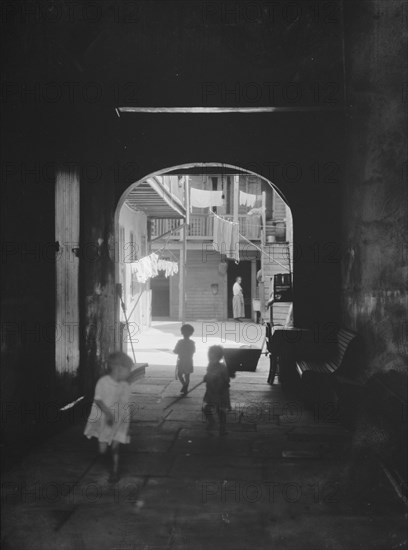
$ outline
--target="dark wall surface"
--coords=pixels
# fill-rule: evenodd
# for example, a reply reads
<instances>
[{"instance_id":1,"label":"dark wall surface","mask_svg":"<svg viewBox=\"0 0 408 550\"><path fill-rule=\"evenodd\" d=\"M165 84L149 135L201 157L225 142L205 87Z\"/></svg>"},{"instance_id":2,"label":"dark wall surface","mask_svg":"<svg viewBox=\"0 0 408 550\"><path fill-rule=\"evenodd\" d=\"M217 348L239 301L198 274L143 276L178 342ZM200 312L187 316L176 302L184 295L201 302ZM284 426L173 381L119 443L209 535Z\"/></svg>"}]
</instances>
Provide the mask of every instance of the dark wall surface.
<instances>
[{"instance_id":1,"label":"dark wall surface","mask_svg":"<svg viewBox=\"0 0 408 550\"><path fill-rule=\"evenodd\" d=\"M186 163L215 162L237 165L270 179L287 200L293 212L295 247L295 322L301 326L322 326L328 322L352 326L362 333L367 345L369 370L406 370L406 290L407 268L406 219L406 58L403 53L403 1L323 2L137 2L104 0L96 3L78 1L72 10L61 0L49 5L43 2L2 2L3 77L2 100L3 179L4 299L3 322L36 320L42 328L54 324L54 264L47 256L31 265L22 251L22 243L39 242L42 249L54 241L54 186L52 165L78 164L81 178L81 249L103 238L104 246L100 256L83 255L80 260L81 361L77 381L55 380L54 342L25 343L25 335L7 336L1 347L7 361L5 396L23 403L26 394L50 396L63 403L91 388L103 369L106 356L115 347L115 256L109 253L114 243L114 215L117 202L127 187L147 174ZM291 111L266 114L185 114L117 115L114 107L123 106L284 106ZM344 73L346 77L347 101L344 110ZM27 159L36 166L31 177Z\"/></svg>"},{"instance_id":2,"label":"dark wall surface","mask_svg":"<svg viewBox=\"0 0 408 550\"><path fill-rule=\"evenodd\" d=\"M406 413L408 370L408 196L407 147L408 110L407 95L407 7L405 2L366 1L355 4L345 2L345 25L347 110L345 168L342 214L342 232L343 238L341 305L342 322L355 329L362 335L364 346L364 372L367 382L364 397L357 407L363 409L357 424L355 439L357 448L371 450L399 472L400 479L407 479L407 417Z\"/></svg>"},{"instance_id":3,"label":"dark wall surface","mask_svg":"<svg viewBox=\"0 0 408 550\"><path fill-rule=\"evenodd\" d=\"M408 283L408 240L407 103L407 22L406 3L395 1L388 2L370 1L355 5L345 2L347 101L349 106L346 129L347 139L342 222L344 245L342 287L342 317L345 323L355 328L364 335L368 357L367 366L370 374L394 369L406 375L408 359L407 337L408 305L407 289Z\"/></svg>"}]
</instances>

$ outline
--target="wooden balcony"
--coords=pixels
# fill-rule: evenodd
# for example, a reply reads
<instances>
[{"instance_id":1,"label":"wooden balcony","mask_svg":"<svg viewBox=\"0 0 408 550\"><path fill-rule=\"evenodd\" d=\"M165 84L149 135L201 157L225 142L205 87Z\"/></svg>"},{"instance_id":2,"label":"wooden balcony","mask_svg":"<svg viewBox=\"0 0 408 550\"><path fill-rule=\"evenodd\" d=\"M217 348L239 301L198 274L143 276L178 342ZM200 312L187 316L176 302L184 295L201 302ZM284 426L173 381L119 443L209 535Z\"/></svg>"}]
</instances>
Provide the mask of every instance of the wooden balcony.
<instances>
[{"instance_id":1,"label":"wooden balcony","mask_svg":"<svg viewBox=\"0 0 408 550\"><path fill-rule=\"evenodd\" d=\"M190 223L187 236L188 240L208 240L213 238L213 216L204 214L195 214L190 216ZM248 239L254 241L261 241L261 220L260 216L250 216L242 215L238 217L239 225L239 232ZM182 223L181 220L165 219L152 219L152 239L157 237L175 228ZM179 231L175 231L169 237L170 240L179 240ZM234 220L232 215L221 216L228 221Z\"/></svg>"}]
</instances>

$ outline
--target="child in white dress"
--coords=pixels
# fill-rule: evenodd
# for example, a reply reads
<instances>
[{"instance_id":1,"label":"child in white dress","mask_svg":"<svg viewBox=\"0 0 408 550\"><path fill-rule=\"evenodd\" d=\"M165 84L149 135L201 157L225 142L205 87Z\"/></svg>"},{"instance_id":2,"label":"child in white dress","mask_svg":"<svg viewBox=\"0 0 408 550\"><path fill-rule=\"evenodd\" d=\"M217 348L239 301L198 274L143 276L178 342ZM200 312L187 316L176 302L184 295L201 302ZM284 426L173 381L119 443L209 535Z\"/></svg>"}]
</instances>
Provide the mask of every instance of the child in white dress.
<instances>
[{"instance_id":1,"label":"child in white dress","mask_svg":"<svg viewBox=\"0 0 408 550\"><path fill-rule=\"evenodd\" d=\"M133 364L132 360L125 353L115 352L110 355L108 359L109 374L101 377L97 382L91 411L83 434L89 438L96 437L99 442L99 453L105 456L109 446L111 448L112 460L112 472L109 481L116 482L119 478L119 445L131 442L128 434L130 419L130 386L128 380Z\"/></svg>"}]
</instances>

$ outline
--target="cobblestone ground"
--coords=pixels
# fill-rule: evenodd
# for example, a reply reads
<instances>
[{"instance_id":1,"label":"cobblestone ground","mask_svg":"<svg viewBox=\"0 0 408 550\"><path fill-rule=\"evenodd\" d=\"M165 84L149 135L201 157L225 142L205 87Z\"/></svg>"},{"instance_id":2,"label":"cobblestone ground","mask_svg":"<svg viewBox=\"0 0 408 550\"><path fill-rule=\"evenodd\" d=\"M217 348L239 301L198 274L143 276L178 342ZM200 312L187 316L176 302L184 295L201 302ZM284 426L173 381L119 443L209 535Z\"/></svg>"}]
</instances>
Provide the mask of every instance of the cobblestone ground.
<instances>
[{"instance_id":1,"label":"cobblestone ground","mask_svg":"<svg viewBox=\"0 0 408 550\"><path fill-rule=\"evenodd\" d=\"M109 484L106 468L96 459L94 442L82 436L85 418L39 447L2 478L2 548L10 550L165 550L250 550L254 549L327 550L393 550L407 547L406 513L380 467L373 458L361 455L350 433L321 411L305 411L295 399L283 394L279 384L266 384L268 360L262 356L255 373L239 372L231 384L232 410L228 417L228 436L206 432L202 414L203 385L175 403L181 386L174 379L174 357L168 354L177 336L173 326L157 340L159 328L152 329L153 336L138 342L138 361L150 358L146 376L132 384L133 416L131 426L132 440L122 454L122 476L118 484ZM205 373L205 351L209 344L203 340L201 331L198 341L198 353L191 386L199 382ZM238 339L234 343L238 346L246 342Z\"/></svg>"}]
</instances>

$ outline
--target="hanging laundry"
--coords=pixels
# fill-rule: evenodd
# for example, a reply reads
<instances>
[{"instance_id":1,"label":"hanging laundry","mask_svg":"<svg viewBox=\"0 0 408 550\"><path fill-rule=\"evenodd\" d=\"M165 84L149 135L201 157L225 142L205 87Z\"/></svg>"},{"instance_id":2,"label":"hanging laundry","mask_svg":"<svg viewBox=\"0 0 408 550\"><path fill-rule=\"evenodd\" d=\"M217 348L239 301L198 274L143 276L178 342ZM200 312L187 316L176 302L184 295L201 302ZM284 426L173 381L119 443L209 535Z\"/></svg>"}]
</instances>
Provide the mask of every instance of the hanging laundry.
<instances>
[{"instance_id":1,"label":"hanging laundry","mask_svg":"<svg viewBox=\"0 0 408 550\"><path fill-rule=\"evenodd\" d=\"M262 217L259 215L252 214L250 217L249 212L245 221L245 235L251 240L255 239L259 239L262 226Z\"/></svg>"},{"instance_id":2,"label":"hanging laundry","mask_svg":"<svg viewBox=\"0 0 408 550\"><path fill-rule=\"evenodd\" d=\"M165 276L167 277L170 276L174 275L178 273L178 264L173 262L172 262L170 267L168 271L166 270Z\"/></svg>"},{"instance_id":3,"label":"hanging laundry","mask_svg":"<svg viewBox=\"0 0 408 550\"><path fill-rule=\"evenodd\" d=\"M234 222L232 230L231 242L230 257L235 260L236 263L239 263L240 259L239 252L239 236L240 238L239 229L239 224Z\"/></svg>"},{"instance_id":4,"label":"hanging laundry","mask_svg":"<svg viewBox=\"0 0 408 550\"><path fill-rule=\"evenodd\" d=\"M131 275L136 277L137 282L144 283L149 279L158 276L158 271L164 271L166 278L178 273L179 270L177 262L160 259L156 253L153 253L148 256L146 256L135 262L131 262Z\"/></svg>"},{"instance_id":5,"label":"hanging laundry","mask_svg":"<svg viewBox=\"0 0 408 550\"><path fill-rule=\"evenodd\" d=\"M161 259L159 259L158 262L158 266L157 266L159 271L165 271L165 276L166 278L173 275L178 273L178 266L177 262L170 261Z\"/></svg>"},{"instance_id":6,"label":"hanging laundry","mask_svg":"<svg viewBox=\"0 0 408 550\"><path fill-rule=\"evenodd\" d=\"M229 251L231 246L232 228L233 224L214 214L213 242L214 246L221 254L226 255L226 251Z\"/></svg>"},{"instance_id":7,"label":"hanging laundry","mask_svg":"<svg viewBox=\"0 0 408 550\"><path fill-rule=\"evenodd\" d=\"M140 260L131 264L131 271L132 277L136 277L137 282L140 283L144 283L147 281L148 277L147 273L146 273L144 268L144 264L145 263Z\"/></svg>"},{"instance_id":8,"label":"hanging laundry","mask_svg":"<svg viewBox=\"0 0 408 550\"><path fill-rule=\"evenodd\" d=\"M149 256L151 263L152 277L154 277L158 276L158 262L159 258L157 254L153 253Z\"/></svg>"},{"instance_id":9,"label":"hanging laundry","mask_svg":"<svg viewBox=\"0 0 408 550\"><path fill-rule=\"evenodd\" d=\"M239 262L239 223L228 221L214 214L213 243L213 248L221 254L225 255L229 258L233 258L237 262Z\"/></svg>"},{"instance_id":10,"label":"hanging laundry","mask_svg":"<svg viewBox=\"0 0 408 550\"><path fill-rule=\"evenodd\" d=\"M242 191L240 191L239 197L239 201L241 206L246 206L252 208L253 208L256 202L257 198L257 196L253 194L249 194Z\"/></svg>"},{"instance_id":11,"label":"hanging laundry","mask_svg":"<svg viewBox=\"0 0 408 550\"><path fill-rule=\"evenodd\" d=\"M136 262L131 262L131 274L136 277L137 282L141 283L145 283L149 279L157 276L158 274L157 263L158 265L158 254L153 253L148 256L142 258Z\"/></svg>"},{"instance_id":12,"label":"hanging laundry","mask_svg":"<svg viewBox=\"0 0 408 550\"><path fill-rule=\"evenodd\" d=\"M141 283L145 283L148 279L150 270L149 269L147 263L143 257L142 259L134 263L132 263L131 267L131 271L132 275L135 275L137 282Z\"/></svg>"},{"instance_id":13,"label":"hanging laundry","mask_svg":"<svg viewBox=\"0 0 408 550\"><path fill-rule=\"evenodd\" d=\"M190 201L191 207L202 208L209 208L223 205L222 191L210 191L193 188L191 188Z\"/></svg>"}]
</instances>

